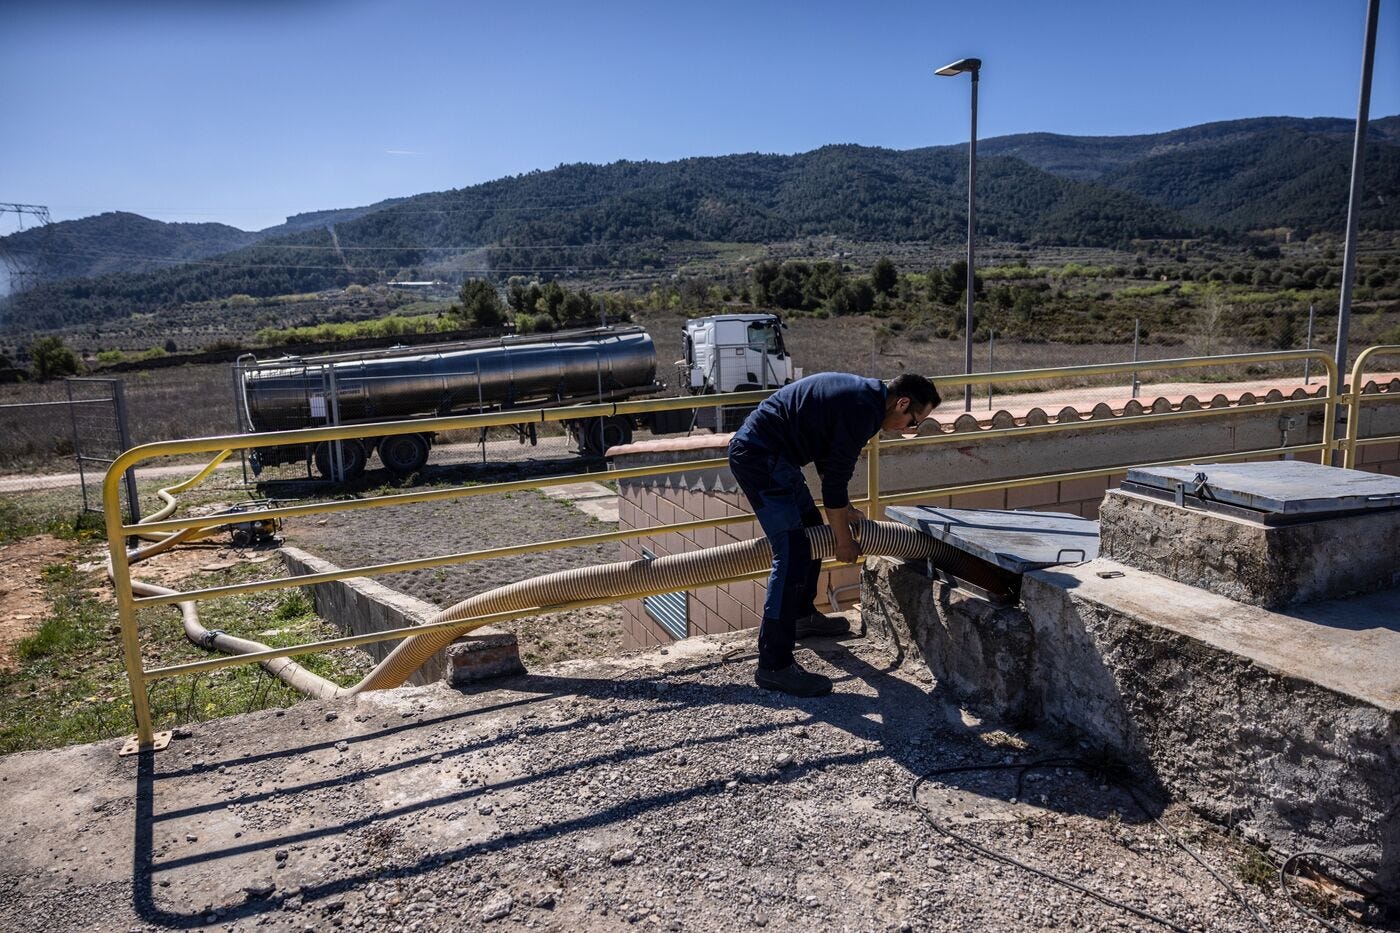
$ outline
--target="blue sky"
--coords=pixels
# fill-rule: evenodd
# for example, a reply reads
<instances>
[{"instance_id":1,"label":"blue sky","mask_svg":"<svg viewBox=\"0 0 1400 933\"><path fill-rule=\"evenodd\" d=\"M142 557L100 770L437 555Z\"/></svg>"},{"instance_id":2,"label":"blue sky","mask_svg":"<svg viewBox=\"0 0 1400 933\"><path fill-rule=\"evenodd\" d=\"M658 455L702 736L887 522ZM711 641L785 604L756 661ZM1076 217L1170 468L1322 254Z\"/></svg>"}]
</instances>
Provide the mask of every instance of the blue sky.
<instances>
[{"instance_id":1,"label":"blue sky","mask_svg":"<svg viewBox=\"0 0 1400 933\"><path fill-rule=\"evenodd\" d=\"M792 153L838 142L905 148L961 142L967 134L967 78L935 78L931 69L965 55L983 58L979 136L1035 131L1095 135L1147 133L1217 120L1266 115L1355 116L1366 0L1116 0L973 0L912 3L746 2L474 2L333 0L210 0L86 3L69 0L8 0L0 5L0 121L0 200L49 205L56 220L121 209L171 221L218 221L257 230L296 212L371 203L382 198L456 187L567 162L674 158L753 151ZM1391 1L1382 8L1371 116L1400 113L1400 13Z\"/></svg>"}]
</instances>

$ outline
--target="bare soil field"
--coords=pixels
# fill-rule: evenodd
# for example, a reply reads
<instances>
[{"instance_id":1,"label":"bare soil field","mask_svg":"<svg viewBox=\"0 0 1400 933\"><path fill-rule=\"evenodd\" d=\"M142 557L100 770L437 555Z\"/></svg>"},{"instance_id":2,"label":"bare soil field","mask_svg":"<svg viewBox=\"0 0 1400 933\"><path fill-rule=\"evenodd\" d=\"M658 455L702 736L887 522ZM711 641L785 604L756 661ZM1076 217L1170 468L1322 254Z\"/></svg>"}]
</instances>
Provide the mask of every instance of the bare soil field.
<instances>
[{"instance_id":1,"label":"bare soil field","mask_svg":"<svg viewBox=\"0 0 1400 933\"><path fill-rule=\"evenodd\" d=\"M537 492L467 498L388 509L330 514L324 518L288 521L283 530L288 542L344 567L349 567L612 531L617 529ZM503 584L559 570L617 561L620 555L616 543L549 551L376 577L378 582L444 608L475 594ZM528 666L572 658L612 656L622 653L621 615L618 607L602 606L520 620L500 626L517 633L523 662Z\"/></svg>"}]
</instances>

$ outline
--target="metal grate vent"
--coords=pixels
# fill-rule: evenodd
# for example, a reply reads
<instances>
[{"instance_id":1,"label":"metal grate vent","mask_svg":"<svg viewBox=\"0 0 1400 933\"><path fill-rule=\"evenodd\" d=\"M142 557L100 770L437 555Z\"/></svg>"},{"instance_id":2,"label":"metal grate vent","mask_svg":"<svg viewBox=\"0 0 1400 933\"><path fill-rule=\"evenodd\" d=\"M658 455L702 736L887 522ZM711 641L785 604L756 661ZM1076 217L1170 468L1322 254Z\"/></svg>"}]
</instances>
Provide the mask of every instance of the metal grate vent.
<instances>
[{"instance_id":1,"label":"metal grate vent","mask_svg":"<svg viewBox=\"0 0 1400 933\"><path fill-rule=\"evenodd\" d=\"M689 634L688 615L688 592L681 591L645 597L642 600L642 605L648 616L677 640L687 638ZM643 548L642 557L647 560L655 560L655 554Z\"/></svg>"}]
</instances>

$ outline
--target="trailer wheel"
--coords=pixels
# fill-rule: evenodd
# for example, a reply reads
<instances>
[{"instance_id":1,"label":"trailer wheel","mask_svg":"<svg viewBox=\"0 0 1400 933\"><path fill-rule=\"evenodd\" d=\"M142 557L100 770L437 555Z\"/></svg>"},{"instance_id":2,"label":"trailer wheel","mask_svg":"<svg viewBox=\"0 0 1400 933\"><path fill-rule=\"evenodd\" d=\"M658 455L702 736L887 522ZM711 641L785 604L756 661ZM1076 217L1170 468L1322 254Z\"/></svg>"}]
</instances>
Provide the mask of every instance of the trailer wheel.
<instances>
[{"instance_id":1,"label":"trailer wheel","mask_svg":"<svg viewBox=\"0 0 1400 933\"><path fill-rule=\"evenodd\" d=\"M378 449L380 460L391 472L401 476L411 474L421 469L427 462L429 455L429 444L423 436L418 434L385 437L379 442Z\"/></svg>"},{"instance_id":2,"label":"trailer wheel","mask_svg":"<svg viewBox=\"0 0 1400 933\"><path fill-rule=\"evenodd\" d=\"M316 446L313 458L318 472L324 478L339 482L355 479L364 473L367 456L363 443L356 439L341 441L341 455L342 475L335 477L335 457L333 449L333 442L321 442Z\"/></svg>"},{"instance_id":3,"label":"trailer wheel","mask_svg":"<svg viewBox=\"0 0 1400 933\"><path fill-rule=\"evenodd\" d=\"M631 420L624 417L614 416L600 419L590 419L583 423L582 439L585 453L592 456L603 456L609 448L630 443L633 435Z\"/></svg>"}]
</instances>

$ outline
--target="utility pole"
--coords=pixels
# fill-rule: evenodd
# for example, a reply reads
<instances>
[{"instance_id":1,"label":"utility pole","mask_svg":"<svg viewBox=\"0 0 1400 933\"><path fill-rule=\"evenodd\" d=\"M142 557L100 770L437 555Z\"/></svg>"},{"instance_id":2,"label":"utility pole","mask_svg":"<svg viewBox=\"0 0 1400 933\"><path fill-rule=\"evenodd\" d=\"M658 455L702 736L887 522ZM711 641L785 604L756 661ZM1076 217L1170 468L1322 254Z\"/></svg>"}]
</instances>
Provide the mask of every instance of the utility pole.
<instances>
[{"instance_id":1,"label":"utility pole","mask_svg":"<svg viewBox=\"0 0 1400 933\"><path fill-rule=\"evenodd\" d=\"M47 233L36 252L27 251L18 252L11 246L6 246L4 237L0 237L0 261L8 278L9 291L21 291L25 289L25 280L36 280L42 277L43 269L34 267L36 257L41 259L49 244ZM52 227L49 210L46 206L5 202L0 202L0 219L10 212L16 215L20 233L25 230L24 217L29 216L35 222L31 225L46 228Z\"/></svg>"}]
</instances>

